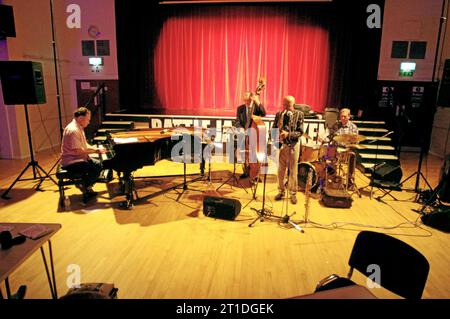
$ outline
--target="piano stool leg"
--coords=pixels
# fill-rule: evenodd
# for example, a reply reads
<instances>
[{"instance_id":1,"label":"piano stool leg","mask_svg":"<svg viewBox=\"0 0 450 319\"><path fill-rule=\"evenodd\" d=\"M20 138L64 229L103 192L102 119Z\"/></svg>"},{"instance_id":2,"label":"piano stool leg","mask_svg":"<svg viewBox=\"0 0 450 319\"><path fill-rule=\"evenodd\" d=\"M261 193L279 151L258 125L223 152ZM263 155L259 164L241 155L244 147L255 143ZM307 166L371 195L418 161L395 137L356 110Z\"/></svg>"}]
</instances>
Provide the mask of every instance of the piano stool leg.
<instances>
[{"instance_id":1,"label":"piano stool leg","mask_svg":"<svg viewBox=\"0 0 450 319\"><path fill-rule=\"evenodd\" d=\"M58 180L59 198L59 205L61 208L65 208L64 199L65 201L65 194L64 185L62 181L60 180Z\"/></svg>"}]
</instances>

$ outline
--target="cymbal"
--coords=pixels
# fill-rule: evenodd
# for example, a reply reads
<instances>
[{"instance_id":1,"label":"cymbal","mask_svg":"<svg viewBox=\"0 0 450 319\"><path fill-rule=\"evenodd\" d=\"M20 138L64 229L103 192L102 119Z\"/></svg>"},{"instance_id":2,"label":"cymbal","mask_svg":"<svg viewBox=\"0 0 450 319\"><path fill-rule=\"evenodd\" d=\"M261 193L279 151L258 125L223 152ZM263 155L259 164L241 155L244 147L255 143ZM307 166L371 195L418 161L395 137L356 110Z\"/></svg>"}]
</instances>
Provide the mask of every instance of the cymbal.
<instances>
[{"instance_id":1,"label":"cymbal","mask_svg":"<svg viewBox=\"0 0 450 319\"><path fill-rule=\"evenodd\" d=\"M356 144L360 142L365 140L366 138L365 136L353 134L344 134L340 135L334 136L334 140L338 142L338 143L347 144Z\"/></svg>"}]
</instances>

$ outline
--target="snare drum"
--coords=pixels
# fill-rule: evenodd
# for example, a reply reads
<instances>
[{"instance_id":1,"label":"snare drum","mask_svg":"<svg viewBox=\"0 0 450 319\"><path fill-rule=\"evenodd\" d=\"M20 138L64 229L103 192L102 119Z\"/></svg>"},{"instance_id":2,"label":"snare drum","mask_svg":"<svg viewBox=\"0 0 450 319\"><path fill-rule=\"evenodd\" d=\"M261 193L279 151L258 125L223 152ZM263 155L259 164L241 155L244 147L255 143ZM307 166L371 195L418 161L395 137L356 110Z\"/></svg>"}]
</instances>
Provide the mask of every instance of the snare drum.
<instances>
[{"instance_id":1,"label":"snare drum","mask_svg":"<svg viewBox=\"0 0 450 319\"><path fill-rule=\"evenodd\" d=\"M318 160L319 158L320 149L320 145L316 144L306 144L301 146L301 154L299 160L299 162L313 162Z\"/></svg>"},{"instance_id":2,"label":"snare drum","mask_svg":"<svg viewBox=\"0 0 450 319\"><path fill-rule=\"evenodd\" d=\"M337 160L338 148L336 144L333 144L329 143L331 144L326 144L321 146L320 151L319 158L323 158L326 160Z\"/></svg>"}]
</instances>

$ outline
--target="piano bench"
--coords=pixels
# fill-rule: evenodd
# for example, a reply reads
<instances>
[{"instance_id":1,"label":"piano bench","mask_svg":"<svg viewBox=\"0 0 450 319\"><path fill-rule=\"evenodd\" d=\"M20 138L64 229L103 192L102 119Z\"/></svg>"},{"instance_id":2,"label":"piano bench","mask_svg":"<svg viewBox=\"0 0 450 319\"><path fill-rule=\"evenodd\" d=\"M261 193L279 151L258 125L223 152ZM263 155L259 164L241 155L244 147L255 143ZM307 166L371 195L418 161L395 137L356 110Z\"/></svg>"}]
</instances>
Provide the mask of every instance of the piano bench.
<instances>
[{"instance_id":1,"label":"piano bench","mask_svg":"<svg viewBox=\"0 0 450 319\"><path fill-rule=\"evenodd\" d=\"M70 173L59 165L58 165L56 173L56 176L58 180L58 184L59 194L60 195L59 200L60 207L64 208L65 204L64 205L65 195L65 186L80 184L82 184L82 174L76 173Z\"/></svg>"}]
</instances>

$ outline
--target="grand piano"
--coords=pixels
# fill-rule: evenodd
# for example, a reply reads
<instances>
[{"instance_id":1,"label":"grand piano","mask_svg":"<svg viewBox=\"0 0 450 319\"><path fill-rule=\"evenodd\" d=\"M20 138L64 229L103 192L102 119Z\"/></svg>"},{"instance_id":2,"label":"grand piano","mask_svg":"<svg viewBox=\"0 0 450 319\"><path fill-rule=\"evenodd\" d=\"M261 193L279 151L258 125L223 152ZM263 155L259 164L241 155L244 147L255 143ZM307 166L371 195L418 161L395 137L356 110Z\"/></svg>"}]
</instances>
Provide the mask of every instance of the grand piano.
<instances>
[{"instance_id":1,"label":"grand piano","mask_svg":"<svg viewBox=\"0 0 450 319\"><path fill-rule=\"evenodd\" d=\"M169 159L177 162L184 163L184 186L186 183L186 163L200 162L200 175L203 176L204 172L205 163L201 154L205 143L203 143L205 129L196 127L181 127L170 129L155 129L150 128L112 133L108 133L105 147L108 151L106 157L103 158L103 167L107 170L113 170L118 172L121 191L126 197L126 201L120 205L128 209L132 207L135 199L139 199L135 187L133 173L139 169L149 165L154 165L159 161L165 159Z\"/></svg>"}]
</instances>

